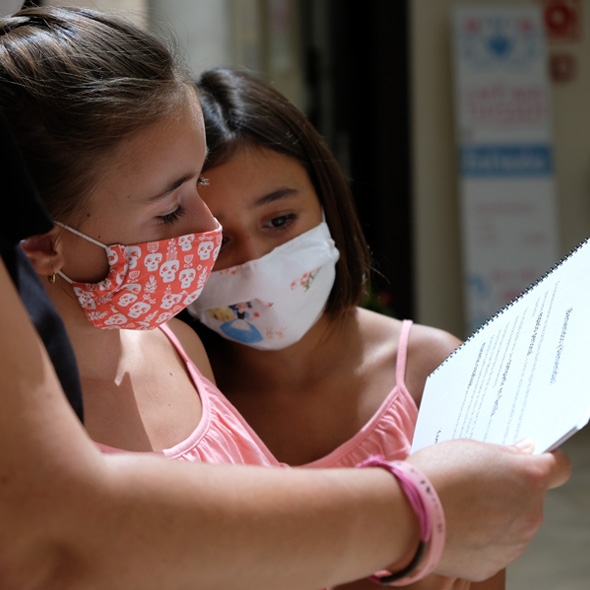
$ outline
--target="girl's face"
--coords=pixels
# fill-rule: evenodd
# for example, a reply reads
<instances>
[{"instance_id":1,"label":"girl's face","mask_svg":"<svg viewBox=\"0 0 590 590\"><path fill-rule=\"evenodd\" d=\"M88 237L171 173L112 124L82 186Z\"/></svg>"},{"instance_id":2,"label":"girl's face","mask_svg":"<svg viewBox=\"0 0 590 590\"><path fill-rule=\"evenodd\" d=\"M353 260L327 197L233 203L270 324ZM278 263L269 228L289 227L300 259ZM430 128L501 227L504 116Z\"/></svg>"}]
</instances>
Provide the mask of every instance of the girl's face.
<instances>
[{"instance_id":1,"label":"girl's face","mask_svg":"<svg viewBox=\"0 0 590 590\"><path fill-rule=\"evenodd\" d=\"M200 189L203 199L223 227L223 244L214 270L220 270L262 257L276 247L322 223L322 213L319 200L307 172L297 160L268 149L247 146L238 150L229 161L204 173L208 183Z\"/></svg>"},{"instance_id":2,"label":"girl's face","mask_svg":"<svg viewBox=\"0 0 590 590\"><path fill-rule=\"evenodd\" d=\"M216 222L199 194L201 179L200 175L206 153L204 126L201 111L196 97L191 94L179 113L161 120L123 140L111 154L98 164L102 171L101 180L93 191L75 229L107 245L118 243L129 244L151 241L215 229ZM63 272L73 280L93 282L101 280L108 271L105 253L102 248L64 230L60 235L60 247L64 259Z\"/></svg>"}]
</instances>

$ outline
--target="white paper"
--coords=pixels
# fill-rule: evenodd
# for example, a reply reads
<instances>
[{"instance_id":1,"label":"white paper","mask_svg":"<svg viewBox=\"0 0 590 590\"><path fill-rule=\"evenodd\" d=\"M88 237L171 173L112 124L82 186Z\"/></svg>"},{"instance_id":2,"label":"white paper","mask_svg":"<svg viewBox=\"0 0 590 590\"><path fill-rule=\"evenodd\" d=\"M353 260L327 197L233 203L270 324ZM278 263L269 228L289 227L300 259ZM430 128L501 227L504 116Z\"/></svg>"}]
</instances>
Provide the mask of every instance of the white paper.
<instances>
[{"instance_id":1,"label":"white paper","mask_svg":"<svg viewBox=\"0 0 590 590\"><path fill-rule=\"evenodd\" d=\"M590 420L590 241L587 240L563 262L483 326L432 373L427 379L418 418L412 451L449 439L464 438L503 444L512 444L523 438L531 438L536 443L535 452L539 453L556 447L584 426Z\"/></svg>"}]
</instances>

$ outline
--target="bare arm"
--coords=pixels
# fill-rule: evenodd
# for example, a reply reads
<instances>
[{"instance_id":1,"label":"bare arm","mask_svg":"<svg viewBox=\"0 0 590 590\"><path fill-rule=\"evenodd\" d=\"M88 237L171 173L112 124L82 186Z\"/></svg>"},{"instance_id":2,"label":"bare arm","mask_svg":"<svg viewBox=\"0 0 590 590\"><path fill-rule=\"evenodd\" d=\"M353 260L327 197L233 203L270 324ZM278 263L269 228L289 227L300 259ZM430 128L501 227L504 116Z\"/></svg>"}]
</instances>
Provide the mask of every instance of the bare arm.
<instances>
[{"instance_id":1,"label":"bare arm","mask_svg":"<svg viewBox=\"0 0 590 590\"><path fill-rule=\"evenodd\" d=\"M418 536L416 519L392 477L382 469L287 470L257 467L189 464L146 456L101 456L68 406L44 350L4 269L0 264L0 373L3 377L0 430L0 578L4 587L51 590L125 588L159 589L257 588L312 589L360 578L386 566L397 570L414 550ZM439 568L444 575L484 579L503 567L523 550L540 523L546 489L564 482L570 466L564 456L549 454L531 457L521 451L481 444L452 441L419 452L409 459L426 472L438 490L448 519L448 543ZM468 503L474 507L462 518Z\"/></svg>"},{"instance_id":2,"label":"bare arm","mask_svg":"<svg viewBox=\"0 0 590 590\"><path fill-rule=\"evenodd\" d=\"M314 588L367 574L392 560L403 559L418 537L415 519L391 477L381 470L337 470L322 472L245 467L185 464L147 456L104 457L95 449L64 399L49 360L2 266L0 270L0 371L3 376L0 427L0 573L3 586L67 590L71 588L227 588L238 587L277 588Z\"/></svg>"}]
</instances>

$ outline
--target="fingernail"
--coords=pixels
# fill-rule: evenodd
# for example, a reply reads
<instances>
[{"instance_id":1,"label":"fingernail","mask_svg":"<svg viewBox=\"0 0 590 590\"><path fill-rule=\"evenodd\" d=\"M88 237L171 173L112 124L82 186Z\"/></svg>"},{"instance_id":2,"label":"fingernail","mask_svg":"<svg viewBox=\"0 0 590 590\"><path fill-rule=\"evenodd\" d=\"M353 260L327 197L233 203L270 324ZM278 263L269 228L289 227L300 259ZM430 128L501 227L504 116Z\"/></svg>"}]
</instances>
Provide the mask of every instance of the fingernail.
<instances>
[{"instance_id":1,"label":"fingernail","mask_svg":"<svg viewBox=\"0 0 590 590\"><path fill-rule=\"evenodd\" d=\"M514 446L528 453L532 453L534 451L535 445L534 441L532 439L526 438L517 442Z\"/></svg>"}]
</instances>

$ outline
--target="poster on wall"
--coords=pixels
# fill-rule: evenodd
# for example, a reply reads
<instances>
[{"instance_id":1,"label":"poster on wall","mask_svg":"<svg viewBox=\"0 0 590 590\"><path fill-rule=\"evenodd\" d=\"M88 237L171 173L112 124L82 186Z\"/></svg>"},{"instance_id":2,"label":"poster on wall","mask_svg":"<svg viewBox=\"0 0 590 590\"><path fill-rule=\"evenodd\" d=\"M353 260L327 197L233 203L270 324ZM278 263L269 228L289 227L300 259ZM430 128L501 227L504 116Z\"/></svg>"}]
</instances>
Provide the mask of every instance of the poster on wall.
<instances>
[{"instance_id":1,"label":"poster on wall","mask_svg":"<svg viewBox=\"0 0 590 590\"><path fill-rule=\"evenodd\" d=\"M458 151L466 331L470 334L544 273L558 258L557 216L554 180L550 90L547 69L547 56L543 23L539 5L482 5L457 5L452 12L456 136Z\"/></svg>"}]
</instances>

